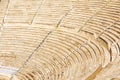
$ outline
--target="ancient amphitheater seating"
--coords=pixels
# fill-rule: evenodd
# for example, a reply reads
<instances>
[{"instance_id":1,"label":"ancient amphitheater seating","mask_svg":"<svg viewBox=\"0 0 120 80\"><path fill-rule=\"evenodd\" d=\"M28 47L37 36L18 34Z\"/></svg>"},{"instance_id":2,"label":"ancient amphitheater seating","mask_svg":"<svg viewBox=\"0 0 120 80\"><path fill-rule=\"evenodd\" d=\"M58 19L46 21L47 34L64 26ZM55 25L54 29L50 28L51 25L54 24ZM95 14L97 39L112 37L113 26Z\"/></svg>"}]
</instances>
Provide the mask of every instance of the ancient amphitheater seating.
<instances>
[{"instance_id":1,"label":"ancient amphitheater seating","mask_svg":"<svg viewBox=\"0 0 120 80\"><path fill-rule=\"evenodd\" d=\"M9 2L8 5L6 12L6 17L4 21L7 23L30 23L34 16L34 15L39 7L40 4L41 6L42 0L33 0L27 1L29 0L25 1L27 0L18 0L20 1L16 0L6 0L6 2ZM17 11L17 15L16 13ZM25 13L27 14L24 14Z\"/></svg>"},{"instance_id":2,"label":"ancient amphitheater seating","mask_svg":"<svg viewBox=\"0 0 120 80\"><path fill-rule=\"evenodd\" d=\"M1 37L1 42L0 40L1 45L0 47L1 51L0 49L1 56L5 54L1 54L3 53L8 54L10 56L12 56L16 58L14 59L13 57L13 61L10 62L10 65L13 65L13 63L15 67L16 65L17 67L17 62L16 64L13 62L16 62L16 59L19 63L19 58L21 58L25 57L27 58L26 56L30 56L28 55L33 52L38 45L39 43L43 41L42 39L48 34L49 30L44 28L36 27L22 26L23 27L19 26L6 26L3 31L2 34L3 37ZM18 64L20 67L21 65L22 64ZM17 34L15 33L20 32ZM22 53L26 52L25 53L25 54ZM23 58L22 60L24 60ZM27 38L24 38L25 37ZM19 56L16 56L17 55Z\"/></svg>"},{"instance_id":3,"label":"ancient amphitheater seating","mask_svg":"<svg viewBox=\"0 0 120 80\"><path fill-rule=\"evenodd\" d=\"M96 38L97 39L99 38L103 40L107 43L109 49L110 49L112 44L118 40L120 39L119 35L120 31L119 29L120 29L119 25L118 27L119 23L119 15L120 17L119 13L120 9L119 8L119 1L115 2L113 2L109 3L106 7L101 10L103 11L97 12L99 13L95 15L97 16L95 16L89 21L88 22L85 27L83 27L82 31L85 31L89 33L94 35ZM119 52L117 53L112 54L113 59L112 60L114 60L114 57L115 59L116 55L119 55ZM116 31L117 30L119 31ZM119 46L118 47L119 49Z\"/></svg>"},{"instance_id":4,"label":"ancient amphitheater seating","mask_svg":"<svg viewBox=\"0 0 120 80\"><path fill-rule=\"evenodd\" d=\"M120 0L1 0L0 3L0 43L0 80L120 80L120 22Z\"/></svg>"},{"instance_id":5,"label":"ancient amphitheater seating","mask_svg":"<svg viewBox=\"0 0 120 80\"><path fill-rule=\"evenodd\" d=\"M26 23L33 24L31 23L42 24L52 24L57 22L55 21L58 21L62 16L63 15L71 8L73 4L76 0L75 1L69 0L62 1L60 0L52 0L52 3L51 1L41 0L31 0L29 1L23 0L17 1L19 0L13 0L15 1L10 1L9 4L10 6L8 8L8 12L7 12L8 14L6 19L5 20L6 23ZM19 14L14 14L17 12ZM55 4L56 3L58 4ZM24 14L25 13L27 14Z\"/></svg>"},{"instance_id":6,"label":"ancient amphitheater seating","mask_svg":"<svg viewBox=\"0 0 120 80\"><path fill-rule=\"evenodd\" d=\"M100 1L95 0L91 0L89 1L85 2L87 1L81 1L77 2L75 7L68 13L68 17L67 15L63 20L60 25L60 27L68 27L68 28L80 30L83 26L84 27L85 24L86 26L86 22L90 21L88 20L92 18L92 15L93 17L96 13L97 12L109 2L109 0L108 1L104 0L98 0ZM85 6L87 7L84 7Z\"/></svg>"},{"instance_id":7,"label":"ancient amphitheater seating","mask_svg":"<svg viewBox=\"0 0 120 80\"><path fill-rule=\"evenodd\" d=\"M106 61L109 57L109 54L107 54L107 58L104 54L105 52L103 48L99 46L99 42L98 45L96 41L96 44L94 40L90 41L86 41L88 40L83 36L79 36L79 34L76 34L72 33L72 34L68 32L59 31L55 31L48 37L46 41L40 49L31 57L30 62L29 62L24 66L25 68L22 67L24 72L25 72L25 75L20 77L20 79L25 78L23 77L28 78L26 77L30 76L26 69L26 68L30 69L29 68L28 66L32 65L37 67L36 68L40 71L44 70L43 71L42 73L46 76L44 78L40 78L46 80L48 79L53 80L51 79L61 80L61 77L64 76L64 79L71 79L71 76L81 77L82 75L83 79L84 79L93 72L101 65L99 64L104 65ZM20 73L16 73L16 75L22 75L21 71ZM40 74L41 73L35 75L35 76L40 75ZM47 58L47 55L51 55L49 56ZM52 75L54 77L49 77ZM31 74L32 75L34 76L34 74ZM32 77L29 77L29 78L30 79ZM41 67L42 69L42 70L40 69ZM47 54L46 52L47 50ZM108 60L107 62L109 62ZM84 72L84 76L83 74ZM70 41L71 40L73 41ZM58 53L60 54L57 54ZM88 66L90 67L87 67ZM62 73L63 72L65 73ZM26 76L27 75L29 76ZM57 76L54 76L55 75Z\"/></svg>"}]
</instances>

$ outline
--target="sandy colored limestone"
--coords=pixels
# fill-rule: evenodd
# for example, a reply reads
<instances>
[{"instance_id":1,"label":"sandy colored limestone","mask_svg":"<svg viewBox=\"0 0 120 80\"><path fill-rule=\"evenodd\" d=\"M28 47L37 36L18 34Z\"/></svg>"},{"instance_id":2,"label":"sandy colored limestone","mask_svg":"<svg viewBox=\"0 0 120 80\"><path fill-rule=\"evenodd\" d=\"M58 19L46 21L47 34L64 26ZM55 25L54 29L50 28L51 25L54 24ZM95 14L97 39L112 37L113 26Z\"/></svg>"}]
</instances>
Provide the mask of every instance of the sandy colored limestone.
<instances>
[{"instance_id":1,"label":"sandy colored limestone","mask_svg":"<svg viewBox=\"0 0 120 80\"><path fill-rule=\"evenodd\" d=\"M120 80L120 0L0 0L0 80Z\"/></svg>"}]
</instances>

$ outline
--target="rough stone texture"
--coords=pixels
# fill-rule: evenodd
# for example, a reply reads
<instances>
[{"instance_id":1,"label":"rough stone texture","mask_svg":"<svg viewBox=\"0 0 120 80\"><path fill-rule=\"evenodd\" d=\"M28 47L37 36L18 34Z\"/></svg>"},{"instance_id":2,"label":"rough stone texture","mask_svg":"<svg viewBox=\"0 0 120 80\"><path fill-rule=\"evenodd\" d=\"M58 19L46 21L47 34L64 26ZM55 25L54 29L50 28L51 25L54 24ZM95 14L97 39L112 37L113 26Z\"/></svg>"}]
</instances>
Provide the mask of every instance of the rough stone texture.
<instances>
[{"instance_id":1,"label":"rough stone texture","mask_svg":"<svg viewBox=\"0 0 120 80\"><path fill-rule=\"evenodd\" d=\"M0 80L120 80L120 0L0 0Z\"/></svg>"}]
</instances>

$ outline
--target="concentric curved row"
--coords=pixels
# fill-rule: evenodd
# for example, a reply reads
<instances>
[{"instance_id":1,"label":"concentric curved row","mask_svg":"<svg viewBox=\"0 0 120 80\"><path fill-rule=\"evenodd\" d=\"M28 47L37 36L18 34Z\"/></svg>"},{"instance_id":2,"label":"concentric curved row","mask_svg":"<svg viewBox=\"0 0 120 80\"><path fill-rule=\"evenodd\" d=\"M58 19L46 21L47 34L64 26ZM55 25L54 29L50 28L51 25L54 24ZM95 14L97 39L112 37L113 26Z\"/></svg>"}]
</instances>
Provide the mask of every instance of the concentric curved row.
<instances>
[{"instance_id":1,"label":"concentric curved row","mask_svg":"<svg viewBox=\"0 0 120 80\"><path fill-rule=\"evenodd\" d=\"M120 25L119 27L120 20L120 16L119 18L120 14L120 10L119 5L120 5L120 1L115 1L117 2L112 2L110 3L105 7L95 16L89 21L88 22L85 26L86 27L83 27L82 31L84 31L94 35L97 40L98 38L102 40L108 45L108 49L111 50L111 46L120 39ZM117 44L113 46L116 47L116 53L113 49L111 52L112 52L111 55L111 60L113 61L116 57L117 56L118 56L120 52L119 49L119 44Z\"/></svg>"},{"instance_id":2,"label":"concentric curved row","mask_svg":"<svg viewBox=\"0 0 120 80\"><path fill-rule=\"evenodd\" d=\"M1 0L0 5L0 9L2 9L0 16L0 23L1 33L0 40L0 79L2 79L1 74L11 78L9 80L92 80L94 79L99 80L119 79L119 75L120 73L119 69L120 63L119 57L120 53L120 1L118 0L18 0ZM8 70L3 67L11 67L9 71L13 66L16 70L9 73L9 76L4 73ZM110 71L111 73L107 72Z\"/></svg>"},{"instance_id":3,"label":"concentric curved row","mask_svg":"<svg viewBox=\"0 0 120 80\"><path fill-rule=\"evenodd\" d=\"M25 24L23 23L32 24L32 23L39 24L50 24L55 25L57 24L59 19L63 17L64 13L65 15L67 11L69 11L73 5L77 0L71 1L73 0L62 0L64 1L58 0L51 0L53 1L49 0L27 0L29 1L23 0L19 0L21 1L15 0L8 0L5 2L9 2L7 3L9 4L5 5L9 7L5 8L6 10L4 16L1 16L4 18L4 22L7 23L20 23ZM2 0L1 2L3 2Z\"/></svg>"},{"instance_id":4,"label":"concentric curved row","mask_svg":"<svg viewBox=\"0 0 120 80\"><path fill-rule=\"evenodd\" d=\"M4 26L4 30L2 31L2 35L0 39L0 59L1 65L15 67L15 68L19 68L24 62L33 51L34 53L34 51L38 45L38 44L42 43L42 42L44 39L47 34L48 36L48 34L50 30L43 27L42 29L42 24L40 29L40 27L23 26Z\"/></svg>"},{"instance_id":5,"label":"concentric curved row","mask_svg":"<svg viewBox=\"0 0 120 80\"><path fill-rule=\"evenodd\" d=\"M68 28L75 29L79 30L80 29L85 26L88 21L95 15L97 14L95 13L97 13L111 1L109 0L82 0L78 2L77 2L74 7L69 13L63 20L60 25L60 27Z\"/></svg>"},{"instance_id":6,"label":"concentric curved row","mask_svg":"<svg viewBox=\"0 0 120 80\"><path fill-rule=\"evenodd\" d=\"M110 55L109 52L105 57L106 52L104 47L100 47L98 42L97 44L97 42L93 40L89 41L84 36L73 33L57 30L58 31L55 31L50 35L48 37L41 47L38 50L29 60L24 67L23 67L17 72L12 76L16 76L20 80L22 79L31 80L59 80L63 79L68 80L74 80L75 78L79 78L84 79L93 73L99 66L108 64Z\"/></svg>"}]
</instances>

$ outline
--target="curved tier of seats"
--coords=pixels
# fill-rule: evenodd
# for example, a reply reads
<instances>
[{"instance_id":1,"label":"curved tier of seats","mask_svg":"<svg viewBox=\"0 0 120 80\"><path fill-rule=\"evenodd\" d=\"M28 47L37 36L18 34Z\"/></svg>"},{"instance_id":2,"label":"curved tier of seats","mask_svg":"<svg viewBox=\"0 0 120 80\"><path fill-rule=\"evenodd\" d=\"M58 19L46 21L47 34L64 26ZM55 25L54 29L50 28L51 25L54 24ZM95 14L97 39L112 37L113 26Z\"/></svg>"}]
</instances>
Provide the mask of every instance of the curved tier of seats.
<instances>
[{"instance_id":1,"label":"curved tier of seats","mask_svg":"<svg viewBox=\"0 0 120 80\"><path fill-rule=\"evenodd\" d=\"M36 76L41 77L40 80L59 80L63 79L67 80L74 80L75 77L83 78L84 79L97 69L100 65L106 65L108 64L110 60L105 63L108 59L110 54L108 53L106 57L105 54L106 53L104 49L104 48L99 46L100 44L93 40L88 41L84 36L73 33L57 30L55 31L49 35L44 43L35 53L26 64L27 65L23 66L15 75L12 76L18 76L19 79L28 79L34 80L35 77L30 77L30 75L32 76ZM32 72L35 72L33 75ZM36 71L37 69L37 73Z\"/></svg>"},{"instance_id":2,"label":"curved tier of seats","mask_svg":"<svg viewBox=\"0 0 120 80\"><path fill-rule=\"evenodd\" d=\"M78 29L76 30L80 29L85 26L88 21L95 15L96 15L97 11L98 12L111 1L109 0L82 0L78 2L75 4L75 6L63 20L60 25L60 27L70 28L73 29Z\"/></svg>"},{"instance_id":3,"label":"curved tier of seats","mask_svg":"<svg viewBox=\"0 0 120 80\"><path fill-rule=\"evenodd\" d=\"M0 0L0 11L1 9L0 18L0 80L119 80L120 78L120 20L120 0Z\"/></svg>"},{"instance_id":4,"label":"curved tier of seats","mask_svg":"<svg viewBox=\"0 0 120 80\"><path fill-rule=\"evenodd\" d=\"M0 39L0 62L3 64L1 65L15 67L19 68L24 62L33 51L34 53L34 51L40 42L42 42L46 35L48 35L48 34L50 30L48 29L38 27L22 26L4 26L4 30L2 31L2 35Z\"/></svg>"},{"instance_id":5,"label":"curved tier of seats","mask_svg":"<svg viewBox=\"0 0 120 80\"><path fill-rule=\"evenodd\" d=\"M29 0L31 1L27 0L29 1L23 0L10 0L8 4L11 6L8 7L7 16L5 18L5 23L24 23L33 24L31 23L40 24L52 24L56 25L56 24L60 18L62 18L65 13L66 15L66 12L70 10L73 5L75 1L78 1L76 0L51 0L53 1L47 0Z\"/></svg>"},{"instance_id":6,"label":"curved tier of seats","mask_svg":"<svg viewBox=\"0 0 120 80\"><path fill-rule=\"evenodd\" d=\"M89 21L87 23L81 30L82 31L84 31L94 35L96 39L100 39L104 41L108 46L108 49L112 52L111 55L111 59L112 61L120 54L119 49L119 48L118 44L114 45L116 48L116 54L114 49L113 51L111 48L111 47L114 43L120 39L120 29L119 25L120 21L119 19L120 19L119 15L120 17L120 11L119 4L120 6L120 1L118 0L119 1L109 3L106 7L105 7L95 16Z\"/></svg>"}]
</instances>

